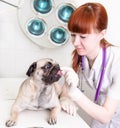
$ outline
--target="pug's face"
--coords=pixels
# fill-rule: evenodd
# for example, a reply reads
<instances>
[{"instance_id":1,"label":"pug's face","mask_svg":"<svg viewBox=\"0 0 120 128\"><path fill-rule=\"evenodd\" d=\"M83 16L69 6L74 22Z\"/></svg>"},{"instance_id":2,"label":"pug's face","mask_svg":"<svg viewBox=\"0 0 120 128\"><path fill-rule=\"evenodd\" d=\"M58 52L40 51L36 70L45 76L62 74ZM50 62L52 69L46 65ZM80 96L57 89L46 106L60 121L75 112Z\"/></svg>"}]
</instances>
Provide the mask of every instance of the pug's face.
<instances>
[{"instance_id":1,"label":"pug's face","mask_svg":"<svg viewBox=\"0 0 120 128\"><path fill-rule=\"evenodd\" d=\"M51 84L59 80L60 79L62 74L61 73L60 67L58 63L52 59L46 58L42 58L44 59L40 59L39 61L32 63L32 65L30 65L30 66L26 74L26 75L34 77L34 79L43 81L46 85Z\"/></svg>"}]
</instances>

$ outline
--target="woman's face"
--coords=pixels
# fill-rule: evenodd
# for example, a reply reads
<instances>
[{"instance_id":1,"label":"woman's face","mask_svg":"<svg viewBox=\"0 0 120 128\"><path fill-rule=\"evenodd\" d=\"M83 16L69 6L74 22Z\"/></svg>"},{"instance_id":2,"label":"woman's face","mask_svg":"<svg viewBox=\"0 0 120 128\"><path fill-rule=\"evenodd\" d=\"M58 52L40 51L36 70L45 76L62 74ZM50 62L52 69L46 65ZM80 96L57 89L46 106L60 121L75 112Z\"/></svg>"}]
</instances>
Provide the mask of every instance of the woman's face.
<instances>
[{"instance_id":1,"label":"woman's face","mask_svg":"<svg viewBox=\"0 0 120 128\"><path fill-rule=\"evenodd\" d=\"M102 32L101 33L97 33L85 34L75 33L71 33L72 41L73 44L78 53L78 54L82 56L83 55L88 56L86 57L90 58L93 56L97 56L94 54L97 54L99 49L100 49L100 41L103 37L104 33L103 35Z\"/></svg>"}]
</instances>

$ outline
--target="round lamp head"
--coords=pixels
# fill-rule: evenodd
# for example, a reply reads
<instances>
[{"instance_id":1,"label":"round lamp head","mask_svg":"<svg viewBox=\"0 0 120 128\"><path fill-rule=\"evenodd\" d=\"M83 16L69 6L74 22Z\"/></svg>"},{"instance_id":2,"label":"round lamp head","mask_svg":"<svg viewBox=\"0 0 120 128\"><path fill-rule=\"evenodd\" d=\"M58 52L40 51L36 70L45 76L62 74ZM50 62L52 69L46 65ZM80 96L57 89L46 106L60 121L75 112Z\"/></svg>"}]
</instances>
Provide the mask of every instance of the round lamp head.
<instances>
[{"instance_id":1,"label":"round lamp head","mask_svg":"<svg viewBox=\"0 0 120 128\"><path fill-rule=\"evenodd\" d=\"M62 5L58 10L58 16L60 20L64 22L68 22L69 19L74 10L74 8L72 6L68 5Z\"/></svg>"},{"instance_id":2,"label":"round lamp head","mask_svg":"<svg viewBox=\"0 0 120 128\"><path fill-rule=\"evenodd\" d=\"M49 13L52 8L52 4L51 0L34 0L34 4L33 2L34 6L34 9L38 12L44 14L48 13L48 11Z\"/></svg>"},{"instance_id":3,"label":"round lamp head","mask_svg":"<svg viewBox=\"0 0 120 128\"><path fill-rule=\"evenodd\" d=\"M55 27L57 28L53 28L50 33L50 38L54 43L59 44L64 44L67 39L67 34L68 34L66 30L64 28L60 27Z\"/></svg>"},{"instance_id":4,"label":"round lamp head","mask_svg":"<svg viewBox=\"0 0 120 128\"><path fill-rule=\"evenodd\" d=\"M38 19L32 19L34 20L30 20L27 25L27 28L30 33L34 35L38 36L44 33L45 29L45 26L43 21Z\"/></svg>"}]
</instances>

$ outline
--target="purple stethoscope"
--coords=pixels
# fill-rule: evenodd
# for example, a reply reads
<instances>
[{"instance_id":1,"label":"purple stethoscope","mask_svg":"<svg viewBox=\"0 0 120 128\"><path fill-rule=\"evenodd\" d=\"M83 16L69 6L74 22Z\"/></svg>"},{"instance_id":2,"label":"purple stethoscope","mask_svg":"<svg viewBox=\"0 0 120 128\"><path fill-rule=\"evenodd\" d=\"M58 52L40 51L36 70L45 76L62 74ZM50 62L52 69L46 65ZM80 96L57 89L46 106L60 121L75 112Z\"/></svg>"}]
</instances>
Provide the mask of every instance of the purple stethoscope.
<instances>
[{"instance_id":1,"label":"purple stethoscope","mask_svg":"<svg viewBox=\"0 0 120 128\"><path fill-rule=\"evenodd\" d=\"M106 47L104 46L102 50L103 50L102 54L103 52L102 57L102 67L99 81L98 85L94 99L94 102L97 102L98 100L99 94L100 96L100 91L102 84L105 72L106 62ZM84 56L82 56L82 59L81 66L83 72L85 68L84 61Z\"/></svg>"}]
</instances>

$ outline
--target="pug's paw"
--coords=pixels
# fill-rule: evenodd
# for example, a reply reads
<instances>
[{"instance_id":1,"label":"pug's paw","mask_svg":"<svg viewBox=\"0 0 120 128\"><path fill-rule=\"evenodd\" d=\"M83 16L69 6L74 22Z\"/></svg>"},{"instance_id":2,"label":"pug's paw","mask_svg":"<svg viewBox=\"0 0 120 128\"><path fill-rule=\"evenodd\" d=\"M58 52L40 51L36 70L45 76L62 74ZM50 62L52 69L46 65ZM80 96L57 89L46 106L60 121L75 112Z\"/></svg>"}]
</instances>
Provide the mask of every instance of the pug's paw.
<instances>
[{"instance_id":1,"label":"pug's paw","mask_svg":"<svg viewBox=\"0 0 120 128\"><path fill-rule=\"evenodd\" d=\"M51 116L48 121L49 124L52 125L56 124L57 122L57 118L55 116Z\"/></svg>"},{"instance_id":2,"label":"pug's paw","mask_svg":"<svg viewBox=\"0 0 120 128\"><path fill-rule=\"evenodd\" d=\"M16 120L10 119L8 120L7 120L5 124L7 128L8 127L11 127L16 125Z\"/></svg>"}]
</instances>

